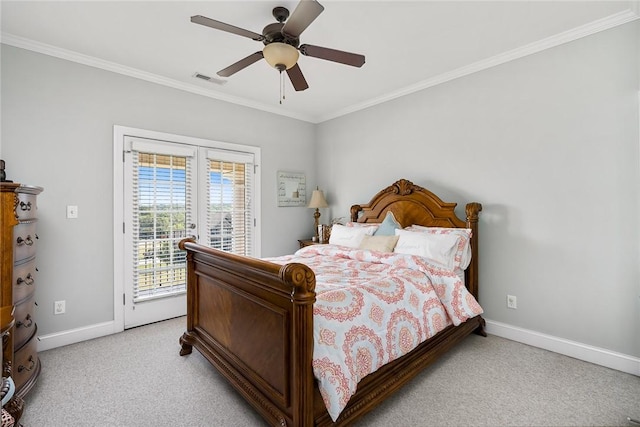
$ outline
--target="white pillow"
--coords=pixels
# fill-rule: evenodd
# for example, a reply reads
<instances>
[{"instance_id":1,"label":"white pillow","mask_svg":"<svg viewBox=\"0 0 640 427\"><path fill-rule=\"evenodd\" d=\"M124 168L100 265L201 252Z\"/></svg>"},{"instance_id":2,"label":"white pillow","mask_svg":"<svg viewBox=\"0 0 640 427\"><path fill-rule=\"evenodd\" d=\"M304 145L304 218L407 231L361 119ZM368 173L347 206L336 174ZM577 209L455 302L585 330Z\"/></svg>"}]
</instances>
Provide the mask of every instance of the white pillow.
<instances>
[{"instance_id":1,"label":"white pillow","mask_svg":"<svg viewBox=\"0 0 640 427\"><path fill-rule=\"evenodd\" d=\"M450 234L458 236L457 250L456 250L454 263L456 268L466 269L470 263L472 255L471 245L470 244L472 232L471 229L465 228L428 227L417 225L413 225L404 229L407 230L426 233L434 235Z\"/></svg>"},{"instance_id":2,"label":"white pillow","mask_svg":"<svg viewBox=\"0 0 640 427\"><path fill-rule=\"evenodd\" d=\"M361 228L373 228L373 232L375 232L380 227L380 223L365 223L351 222L347 222L349 223L345 223L346 227ZM373 234L374 233L370 234L373 235Z\"/></svg>"},{"instance_id":3,"label":"white pillow","mask_svg":"<svg viewBox=\"0 0 640 427\"><path fill-rule=\"evenodd\" d=\"M451 234L431 234L406 230L397 229L395 232L399 239L393 251L398 253L421 256L436 262L452 270L456 267L455 262L455 254L458 242L458 236Z\"/></svg>"},{"instance_id":4,"label":"white pillow","mask_svg":"<svg viewBox=\"0 0 640 427\"><path fill-rule=\"evenodd\" d=\"M355 248L359 247L365 235L371 235L375 232L376 228L372 227L349 227L338 224L333 225L329 241L330 244L340 245Z\"/></svg>"}]
</instances>

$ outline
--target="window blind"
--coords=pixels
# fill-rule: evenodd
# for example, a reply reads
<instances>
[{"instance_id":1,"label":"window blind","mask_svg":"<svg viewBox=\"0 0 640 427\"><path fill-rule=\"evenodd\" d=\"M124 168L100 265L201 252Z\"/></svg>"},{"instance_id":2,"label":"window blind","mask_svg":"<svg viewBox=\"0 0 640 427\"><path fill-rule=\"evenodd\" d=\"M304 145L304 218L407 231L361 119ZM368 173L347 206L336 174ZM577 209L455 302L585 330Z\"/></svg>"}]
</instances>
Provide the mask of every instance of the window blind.
<instances>
[{"instance_id":1,"label":"window blind","mask_svg":"<svg viewBox=\"0 0 640 427\"><path fill-rule=\"evenodd\" d=\"M209 233L208 244L214 248L241 255L252 255L253 247L253 208L252 203L253 181L253 156L249 154L214 150L207 150L207 192L208 196L207 217L207 229Z\"/></svg>"},{"instance_id":2,"label":"window blind","mask_svg":"<svg viewBox=\"0 0 640 427\"><path fill-rule=\"evenodd\" d=\"M133 251L133 300L137 302L186 292L186 254L177 247L177 243L191 232L189 226L193 222L191 200L192 173L194 158L188 154L194 150L183 152L179 155L159 153L156 145L153 152L140 152L135 149L146 148L140 144L133 144L132 149L133 219L132 223Z\"/></svg>"}]
</instances>

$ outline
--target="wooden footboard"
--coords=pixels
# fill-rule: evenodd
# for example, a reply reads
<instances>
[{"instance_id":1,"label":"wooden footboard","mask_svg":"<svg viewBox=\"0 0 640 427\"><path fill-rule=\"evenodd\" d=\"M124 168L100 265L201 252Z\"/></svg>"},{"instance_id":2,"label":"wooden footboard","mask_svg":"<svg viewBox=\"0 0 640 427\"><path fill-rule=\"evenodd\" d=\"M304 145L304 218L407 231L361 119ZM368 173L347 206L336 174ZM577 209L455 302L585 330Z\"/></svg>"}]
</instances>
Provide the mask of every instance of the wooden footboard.
<instances>
[{"instance_id":1,"label":"wooden footboard","mask_svg":"<svg viewBox=\"0 0 640 427\"><path fill-rule=\"evenodd\" d=\"M457 327L450 326L408 354L386 365L363 380L336 422L331 421L318 391L312 371L313 339L313 319L312 306L315 300L315 274L307 266L295 263L282 266L260 260L241 257L199 245L189 240L183 240L179 246L188 253L187 330L180 339L182 355L190 354L195 346L271 425L308 427L349 424L371 410L466 336L475 331L483 334L484 320L478 316Z\"/></svg>"},{"instance_id":2,"label":"wooden footboard","mask_svg":"<svg viewBox=\"0 0 640 427\"><path fill-rule=\"evenodd\" d=\"M179 340L182 346L181 355L189 354L195 346L229 381L259 413L273 425L290 426L313 426L314 382L312 370L313 335L313 319L312 306L315 300L315 275L307 266L300 264L279 265L255 259L245 258L199 245L189 240L180 242L180 249L187 250L188 275L187 282L187 330Z\"/></svg>"}]
</instances>

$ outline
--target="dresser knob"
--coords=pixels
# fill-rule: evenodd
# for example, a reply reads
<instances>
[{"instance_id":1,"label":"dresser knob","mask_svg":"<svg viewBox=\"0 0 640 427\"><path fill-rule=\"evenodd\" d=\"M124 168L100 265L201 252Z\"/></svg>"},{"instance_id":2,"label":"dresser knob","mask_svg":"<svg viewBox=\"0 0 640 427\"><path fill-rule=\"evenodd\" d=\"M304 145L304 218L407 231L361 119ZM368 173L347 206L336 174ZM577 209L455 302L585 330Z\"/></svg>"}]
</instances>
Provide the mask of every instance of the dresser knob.
<instances>
[{"instance_id":1,"label":"dresser knob","mask_svg":"<svg viewBox=\"0 0 640 427\"><path fill-rule=\"evenodd\" d=\"M16 280L17 285L20 285L25 284L29 286L29 285L33 285L34 281L34 279L30 272L28 273L24 280L22 277L18 277L17 282Z\"/></svg>"},{"instance_id":2,"label":"dresser knob","mask_svg":"<svg viewBox=\"0 0 640 427\"><path fill-rule=\"evenodd\" d=\"M18 370L19 373L26 370L27 371L31 371L35 366L35 362L33 356L34 355L31 355L28 360L29 364L29 367L25 367L24 365L19 365Z\"/></svg>"},{"instance_id":3,"label":"dresser knob","mask_svg":"<svg viewBox=\"0 0 640 427\"><path fill-rule=\"evenodd\" d=\"M32 326L33 322L32 318L30 314L28 314L25 319L25 322L19 321L16 324L17 327L24 327L28 328Z\"/></svg>"},{"instance_id":4,"label":"dresser knob","mask_svg":"<svg viewBox=\"0 0 640 427\"><path fill-rule=\"evenodd\" d=\"M18 237L17 240L17 245L20 246L24 245L31 246L35 243L34 242L29 234L26 238L26 239L21 238L23 237Z\"/></svg>"}]
</instances>

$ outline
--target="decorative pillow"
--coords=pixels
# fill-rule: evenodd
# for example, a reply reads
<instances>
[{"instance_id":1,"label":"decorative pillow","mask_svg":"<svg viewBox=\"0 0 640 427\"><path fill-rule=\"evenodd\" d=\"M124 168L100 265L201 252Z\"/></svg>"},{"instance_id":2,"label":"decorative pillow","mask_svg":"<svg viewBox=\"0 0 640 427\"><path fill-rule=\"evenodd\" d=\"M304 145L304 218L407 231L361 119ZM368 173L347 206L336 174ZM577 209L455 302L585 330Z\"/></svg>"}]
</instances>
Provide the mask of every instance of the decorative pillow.
<instances>
[{"instance_id":1,"label":"decorative pillow","mask_svg":"<svg viewBox=\"0 0 640 427\"><path fill-rule=\"evenodd\" d=\"M421 256L436 262L452 270L456 268L455 261L455 254L459 238L458 236L451 234L434 234L398 229L395 232L399 239L393 252L398 253Z\"/></svg>"},{"instance_id":2,"label":"decorative pillow","mask_svg":"<svg viewBox=\"0 0 640 427\"><path fill-rule=\"evenodd\" d=\"M362 240L360 244L359 249L365 249L378 251L383 252L393 252L394 248L398 242L399 236L376 236L378 235L371 236L365 235Z\"/></svg>"},{"instance_id":3,"label":"decorative pillow","mask_svg":"<svg viewBox=\"0 0 640 427\"><path fill-rule=\"evenodd\" d=\"M402 228L395 218L392 212L388 211L383 221L380 226L373 235L380 236L391 236L395 235L395 230Z\"/></svg>"},{"instance_id":4,"label":"decorative pillow","mask_svg":"<svg viewBox=\"0 0 640 427\"><path fill-rule=\"evenodd\" d=\"M446 234L455 235L459 238L456 251L454 263L456 268L466 269L470 263L472 254L470 242L472 233L471 229L463 228L430 227L413 225L404 229L406 230L421 232L434 235L444 235Z\"/></svg>"},{"instance_id":5,"label":"decorative pillow","mask_svg":"<svg viewBox=\"0 0 640 427\"><path fill-rule=\"evenodd\" d=\"M329 243L332 244L345 246L353 248L358 248L365 235L371 235L374 233L375 229L371 227L349 227L336 224L332 227Z\"/></svg>"}]
</instances>

